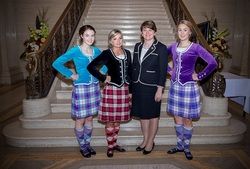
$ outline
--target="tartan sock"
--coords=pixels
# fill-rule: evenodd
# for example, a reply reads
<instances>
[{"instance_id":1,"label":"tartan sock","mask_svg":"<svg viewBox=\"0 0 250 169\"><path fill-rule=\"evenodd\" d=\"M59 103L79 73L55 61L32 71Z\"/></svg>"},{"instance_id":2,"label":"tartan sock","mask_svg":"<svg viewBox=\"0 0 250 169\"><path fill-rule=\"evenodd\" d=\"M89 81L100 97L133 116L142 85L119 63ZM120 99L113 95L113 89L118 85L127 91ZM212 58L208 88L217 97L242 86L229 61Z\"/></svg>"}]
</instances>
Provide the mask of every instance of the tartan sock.
<instances>
[{"instance_id":1,"label":"tartan sock","mask_svg":"<svg viewBox=\"0 0 250 169\"><path fill-rule=\"evenodd\" d=\"M193 128L193 127L188 128L184 126L183 129L184 143L184 150L189 150L190 141L192 136Z\"/></svg>"},{"instance_id":2,"label":"tartan sock","mask_svg":"<svg viewBox=\"0 0 250 169\"><path fill-rule=\"evenodd\" d=\"M179 150L183 150L184 148L184 143L183 139L184 141L183 134L183 124L175 124L175 127L177 139L177 147Z\"/></svg>"},{"instance_id":3,"label":"tartan sock","mask_svg":"<svg viewBox=\"0 0 250 169\"><path fill-rule=\"evenodd\" d=\"M119 131L120 127L118 126L114 126L113 140L113 146L116 146L117 144L117 138Z\"/></svg>"},{"instance_id":4,"label":"tartan sock","mask_svg":"<svg viewBox=\"0 0 250 169\"><path fill-rule=\"evenodd\" d=\"M113 148L113 139L114 127L107 127L105 126L106 137L108 145L108 148Z\"/></svg>"},{"instance_id":5,"label":"tartan sock","mask_svg":"<svg viewBox=\"0 0 250 169\"><path fill-rule=\"evenodd\" d=\"M85 148L84 145L85 147L84 142L85 144L84 139L84 129L83 128L79 130L75 128L74 127L74 131L78 142L80 147L80 149L84 149Z\"/></svg>"},{"instance_id":6,"label":"tartan sock","mask_svg":"<svg viewBox=\"0 0 250 169\"><path fill-rule=\"evenodd\" d=\"M90 142L92 134L93 128L92 126L84 126L84 131L83 129L84 135L84 141L86 146L90 146Z\"/></svg>"}]
</instances>

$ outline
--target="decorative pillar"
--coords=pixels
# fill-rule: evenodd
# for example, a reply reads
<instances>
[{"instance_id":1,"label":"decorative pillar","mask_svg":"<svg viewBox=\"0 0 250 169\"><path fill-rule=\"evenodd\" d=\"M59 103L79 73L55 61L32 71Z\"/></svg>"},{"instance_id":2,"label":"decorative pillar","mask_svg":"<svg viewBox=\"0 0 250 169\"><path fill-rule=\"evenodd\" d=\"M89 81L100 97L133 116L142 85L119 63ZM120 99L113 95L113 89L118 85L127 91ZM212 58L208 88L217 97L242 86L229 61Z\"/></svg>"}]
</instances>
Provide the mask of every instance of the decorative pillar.
<instances>
[{"instance_id":1,"label":"decorative pillar","mask_svg":"<svg viewBox=\"0 0 250 169\"><path fill-rule=\"evenodd\" d=\"M10 0L6 1L0 1L0 37L1 41L0 50L0 58L1 62L0 73L0 83L1 85L6 84L12 84L23 80L23 74L20 68L19 61L19 57L17 54L16 32L15 21L14 7L13 0Z\"/></svg>"},{"instance_id":2,"label":"decorative pillar","mask_svg":"<svg viewBox=\"0 0 250 169\"><path fill-rule=\"evenodd\" d=\"M237 15L235 15L235 23L233 36L234 44L234 49L232 65L230 71L230 72L243 76L249 76L249 57L250 59L249 52L249 46L250 48L249 41L249 17L248 19L249 13L249 4L248 0L243 0L239 1L236 1L236 5L235 10Z\"/></svg>"}]
</instances>

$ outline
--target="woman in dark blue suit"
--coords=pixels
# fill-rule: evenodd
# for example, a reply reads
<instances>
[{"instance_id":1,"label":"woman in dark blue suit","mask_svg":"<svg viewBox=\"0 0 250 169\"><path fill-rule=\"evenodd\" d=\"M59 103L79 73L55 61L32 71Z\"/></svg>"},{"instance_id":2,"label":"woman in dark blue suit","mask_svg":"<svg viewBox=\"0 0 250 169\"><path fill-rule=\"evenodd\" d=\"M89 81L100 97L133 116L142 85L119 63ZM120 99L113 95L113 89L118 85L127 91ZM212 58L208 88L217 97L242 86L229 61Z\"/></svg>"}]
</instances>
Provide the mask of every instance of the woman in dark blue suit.
<instances>
[{"instance_id":1,"label":"woman in dark blue suit","mask_svg":"<svg viewBox=\"0 0 250 169\"><path fill-rule=\"evenodd\" d=\"M131 115L135 117L140 119L141 127L143 135L143 141L136 149L136 151L143 151L144 155L151 153L154 147L154 139L158 129L159 120L161 108L161 102L164 88L166 80L166 73L168 60L167 47L156 39L155 34L156 36L157 29L155 23L151 20L143 22L140 28L141 31L142 41L136 44L134 48L133 56L132 73L132 104Z\"/></svg>"}]
</instances>

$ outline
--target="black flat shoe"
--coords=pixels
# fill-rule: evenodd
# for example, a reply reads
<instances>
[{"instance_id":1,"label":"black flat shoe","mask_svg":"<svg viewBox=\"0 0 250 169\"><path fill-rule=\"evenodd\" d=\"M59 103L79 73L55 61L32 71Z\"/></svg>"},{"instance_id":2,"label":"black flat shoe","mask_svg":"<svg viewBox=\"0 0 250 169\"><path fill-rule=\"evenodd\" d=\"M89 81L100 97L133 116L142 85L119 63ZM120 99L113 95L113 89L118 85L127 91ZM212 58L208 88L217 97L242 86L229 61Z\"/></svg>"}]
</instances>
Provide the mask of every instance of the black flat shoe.
<instances>
[{"instance_id":1,"label":"black flat shoe","mask_svg":"<svg viewBox=\"0 0 250 169\"><path fill-rule=\"evenodd\" d=\"M136 148L136 151L142 151L146 148L144 146L143 148L139 146Z\"/></svg>"},{"instance_id":2,"label":"black flat shoe","mask_svg":"<svg viewBox=\"0 0 250 169\"><path fill-rule=\"evenodd\" d=\"M148 151L144 149L143 152L144 155L150 154L154 148L155 144L154 142L153 145L153 146L151 150L149 151Z\"/></svg>"},{"instance_id":3,"label":"black flat shoe","mask_svg":"<svg viewBox=\"0 0 250 169\"><path fill-rule=\"evenodd\" d=\"M169 154L173 154L179 152L183 152L185 150L179 150L179 149L175 147L176 148L173 148L166 152Z\"/></svg>"},{"instance_id":4,"label":"black flat shoe","mask_svg":"<svg viewBox=\"0 0 250 169\"><path fill-rule=\"evenodd\" d=\"M114 149L112 148L108 148L107 152L107 156L110 158L114 156L113 155Z\"/></svg>"},{"instance_id":5,"label":"black flat shoe","mask_svg":"<svg viewBox=\"0 0 250 169\"><path fill-rule=\"evenodd\" d=\"M80 152L82 155L83 156L86 158L90 158L91 156L91 155L88 151L80 150Z\"/></svg>"},{"instance_id":6,"label":"black flat shoe","mask_svg":"<svg viewBox=\"0 0 250 169\"><path fill-rule=\"evenodd\" d=\"M91 155L96 155L96 153L94 149L90 146L88 146L87 149Z\"/></svg>"},{"instance_id":7,"label":"black flat shoe","mask_svg":"<svg viewBox=\"0 0 250 169\"><path fill-rule=\"evenodd\" d=\"M117 145L112 148L115 150L121 152L126 152L126 150L118 145Z\"/></svg>"},{"instance_id":8,"label":"black flat shoe","mask_svg":"<svg viewBox=\"0 0 250 169\"><path fill-rule=\"evenodd\" d=\"M190 151L188 150L186 151L184 151L184 153L186 157L188 160L192 160L193 158L193 157Z\"/></svg>"}]
</instances>

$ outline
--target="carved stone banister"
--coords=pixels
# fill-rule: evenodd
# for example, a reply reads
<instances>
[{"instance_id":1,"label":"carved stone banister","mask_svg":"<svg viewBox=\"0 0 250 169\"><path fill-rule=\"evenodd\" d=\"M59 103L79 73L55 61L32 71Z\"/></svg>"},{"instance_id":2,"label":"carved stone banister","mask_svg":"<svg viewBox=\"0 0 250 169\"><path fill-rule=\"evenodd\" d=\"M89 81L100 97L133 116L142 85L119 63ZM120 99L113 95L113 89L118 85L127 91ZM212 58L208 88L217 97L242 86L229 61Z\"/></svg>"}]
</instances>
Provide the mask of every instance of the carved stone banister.
<instances>
[{"instance_id":1,"label":"carved stone banister","mask_svg":"<svg viewBox=\"0 0 250 169\"><path fill-rule=\"evenodd\" d=\"M76 29L78 25L80 19L86 7L90 0L71 0L54 26L50 32L45 42L39 50L28 54L25 59L27 62L27 69L30 75L26 79L26 99L34 99L46 97L49 91L54 79L56 75L56 71L53 69L52 64L55 59L62 54L67 50Z\"/></svg>"}]
</instances>

